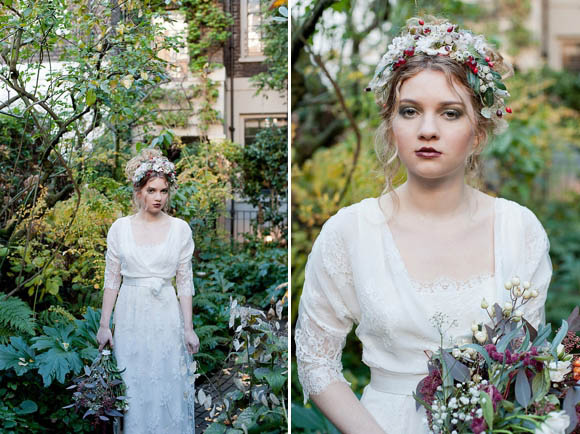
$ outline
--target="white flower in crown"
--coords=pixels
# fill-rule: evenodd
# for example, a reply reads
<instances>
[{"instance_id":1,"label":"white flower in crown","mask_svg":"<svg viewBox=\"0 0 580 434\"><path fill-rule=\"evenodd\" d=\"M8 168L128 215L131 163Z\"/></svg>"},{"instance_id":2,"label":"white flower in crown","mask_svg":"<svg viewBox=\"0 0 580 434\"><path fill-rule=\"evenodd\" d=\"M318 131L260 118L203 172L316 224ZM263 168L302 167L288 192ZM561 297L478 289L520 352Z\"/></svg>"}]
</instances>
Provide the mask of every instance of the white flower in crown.
<instances>
[{"instance_id":1,"label":"white flower in crown","mask_svg":"<svg viewBox=\"0 0 580 434\"><path fill-rule=\"evenodd\" d=\"M150 159L142 162L138 168L136 169L132 179L132 183L137 184L149 171L166 174L171 185L175 184L176 180L175 168L174 164L165 158L157 157Z\"/></svg>"},{"instance_id":2,"label":"white flower in crown","mask_svg":"<svg viewBox=\"0 0 580 434\"><path fill-rule=\"evenodd\" d=\"M468 31L459 30L457 26L448 22L436 25L425 24L424 20L415 20L409 22L405 33L394 38L388 48L387 53L383 56L376 69L375 74L367 90L373 90L377 96L377 101L385 107L385 100L390 84L389 80L395 70L406 63L407 59L418 53L433 56L441 55L446 56L468 67L468 83L483 104L481 112L484 117L493 120L496 132L505 128L507 124L502 118L503 114L512 112L511 108L505 106L504 98L509 96L500 74L494 70L494 64L487 54L491 49L482 35L475 36Z\"/></svg>"}]
</instances>

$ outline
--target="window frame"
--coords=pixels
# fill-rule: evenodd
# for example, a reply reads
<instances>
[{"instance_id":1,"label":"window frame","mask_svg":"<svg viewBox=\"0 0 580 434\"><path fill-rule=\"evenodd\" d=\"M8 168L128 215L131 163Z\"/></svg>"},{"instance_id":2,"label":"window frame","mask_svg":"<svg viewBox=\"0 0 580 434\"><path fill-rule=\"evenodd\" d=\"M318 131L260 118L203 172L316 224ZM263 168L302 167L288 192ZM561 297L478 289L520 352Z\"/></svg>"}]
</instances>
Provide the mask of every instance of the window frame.
<instances>
[{"instance_id":1,"label":"window frame","mask_svg":"<svg viewBox=\"0 0 580 434\"><path fill-rule=\"evenodd\" d=\"M238 62L262 62L266 60L266 57L263 53L263 40L262 43L262 55L249 55L248 50L248 0L241 0L240 3L240 57L238 58ZM262 8L262 0L259 0ZM263 16L263 12L261 15Z\"/></svg>"}]
</instances>

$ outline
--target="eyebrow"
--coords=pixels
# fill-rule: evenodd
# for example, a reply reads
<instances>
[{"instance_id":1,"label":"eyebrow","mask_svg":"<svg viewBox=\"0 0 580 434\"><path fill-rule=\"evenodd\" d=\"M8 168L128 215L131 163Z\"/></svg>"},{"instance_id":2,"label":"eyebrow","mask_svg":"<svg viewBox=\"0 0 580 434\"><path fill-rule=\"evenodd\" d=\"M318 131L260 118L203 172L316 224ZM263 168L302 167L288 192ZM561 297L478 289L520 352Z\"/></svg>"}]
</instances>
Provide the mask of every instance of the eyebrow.
<instances>
[{"instance_id":1,"label":"eyebrow","mask_svg":"<svg viewBox=\"0 0 580 434\"><path fill-rule=\"evenodd\" d=\"M464 106L463 102L459 101L446 101L439 103L439 106L448 106L455 105ZM416 105L421 105L420 103L412 99L404 99L399 102L401 103L408 103Z\"/></svg>"}]
</instances>

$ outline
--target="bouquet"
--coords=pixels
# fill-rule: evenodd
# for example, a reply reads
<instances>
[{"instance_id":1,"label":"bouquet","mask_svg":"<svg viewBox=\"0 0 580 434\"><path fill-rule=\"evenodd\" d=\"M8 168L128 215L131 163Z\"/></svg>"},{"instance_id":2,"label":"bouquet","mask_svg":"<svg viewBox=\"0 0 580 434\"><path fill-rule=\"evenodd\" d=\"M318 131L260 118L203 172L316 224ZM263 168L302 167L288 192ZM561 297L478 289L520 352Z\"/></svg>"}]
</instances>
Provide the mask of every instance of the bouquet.
<instances>
[{"instance_id":1,"label":"bouquet","mask_svg":"<svg viewBox=\"0 0 580 434\"><path fill-rule=\"evenodd\" d=\"M115 359L110 350L102 350L90 367L85 365L83 375L73 379L74 384L66 388L74 390L73 397L74 403L62 408L70 408L74 407L77 411L81 409L85 410L83 418L91 417L94 425L110 421L110 417L123 417L123 411L128 409L125 393L126 391L126 386L121 377L122 371L118 370Z\"/></svg>"},{"instance_id":2,"label":"bouquet","mask_svg":"<svg viewBox=\"0 0 580 434\"><path fill-rule=\"evenodd\" d=\"M484 298L481 305L491 320L488 324L474 322L472 326L472 343L443 349L443 345L434 353L428 353L428 375L418 385L414 397L417 402L417 409L424 406L431 432L454 434L470 432L477 433L580 433L580 339L576 334L580 329L579 307L575 308L567 321L563 319L562 324L551 343L547 340L551 333L551 325L541 325L537 331L523 316L522 307L539 294L530 288L530 282L521 283L517 277L504 284L512 299L503 306L495 304L491 309Z\"/></svg>"}]
</instances>

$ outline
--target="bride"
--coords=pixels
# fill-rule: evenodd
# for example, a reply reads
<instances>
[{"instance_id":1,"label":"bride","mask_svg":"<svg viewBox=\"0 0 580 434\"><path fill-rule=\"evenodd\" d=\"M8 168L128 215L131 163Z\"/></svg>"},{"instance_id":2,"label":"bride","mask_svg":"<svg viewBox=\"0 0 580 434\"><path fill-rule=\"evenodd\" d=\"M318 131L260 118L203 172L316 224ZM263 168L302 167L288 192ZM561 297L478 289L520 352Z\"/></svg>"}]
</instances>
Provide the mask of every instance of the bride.
<instances>
[{"instance_id":1,"label":"bride","mask_svg":"<svg viewBox=\"0 0 580 434\"><path fill-rule=\"evenodd\" d=\"M194 417L194 367L190 354L198 352L200 343L192 324L192 296L194 292L191 261L194 248L191 229L185 221L170 216L163 211L168 209L170 190L176 183L174 167L157 149L146 149L126 164L126 174L134 189L134 199L139 208L136 214L117 219L108 231L103 304L99 330L97 336L100 351L107 343L113 348L119 369L124 369L123 378L127 386L128 410L124 417L124 434L191 434L195 432ZM113 317L116 332L113 338L109 324L113 306L115 310ZM170 279L176 277L177 297Z\"/></svg>"},{"instance_id":2,"label":"bride","mask_svg":"<svg viewBox=\"0 0 580 434\"><path fill-rule=\"evenodd\" d=\"M502 128L511 109L505 106L506 91L499 71L506 71L500 56L484 39L447 22L411 19L401 35L395 38L377 68L369 89L374 91L383 121L377 137L385 141L378 150L386 165L387 187L379 198L369 198L341 210L324 224L308 259L295 336L298 371L306 401L309 397L343 433L428 433L424 412L417 412L412 394L421 378L427 374L425 350L437 350L441 338L429 320L436 314L443 314L453 325L448 333L451 344L471 341L471 322L487 320L480 304L484 297L490 306L508 296L503 283L515 276L530 282L538 294L526 307L525 318L535 326L544 321L544 304L552 272L547 235L532 211L516 203L484 194L465 182L477 173L480 155L490 134ZM371 370L371 379L359 401L342 375L341 352L353 324L363 347L362 360ZM391 183L401 163L406 167L407 178L404 184L394 190Z\"/></svg>"}]
</instances>

